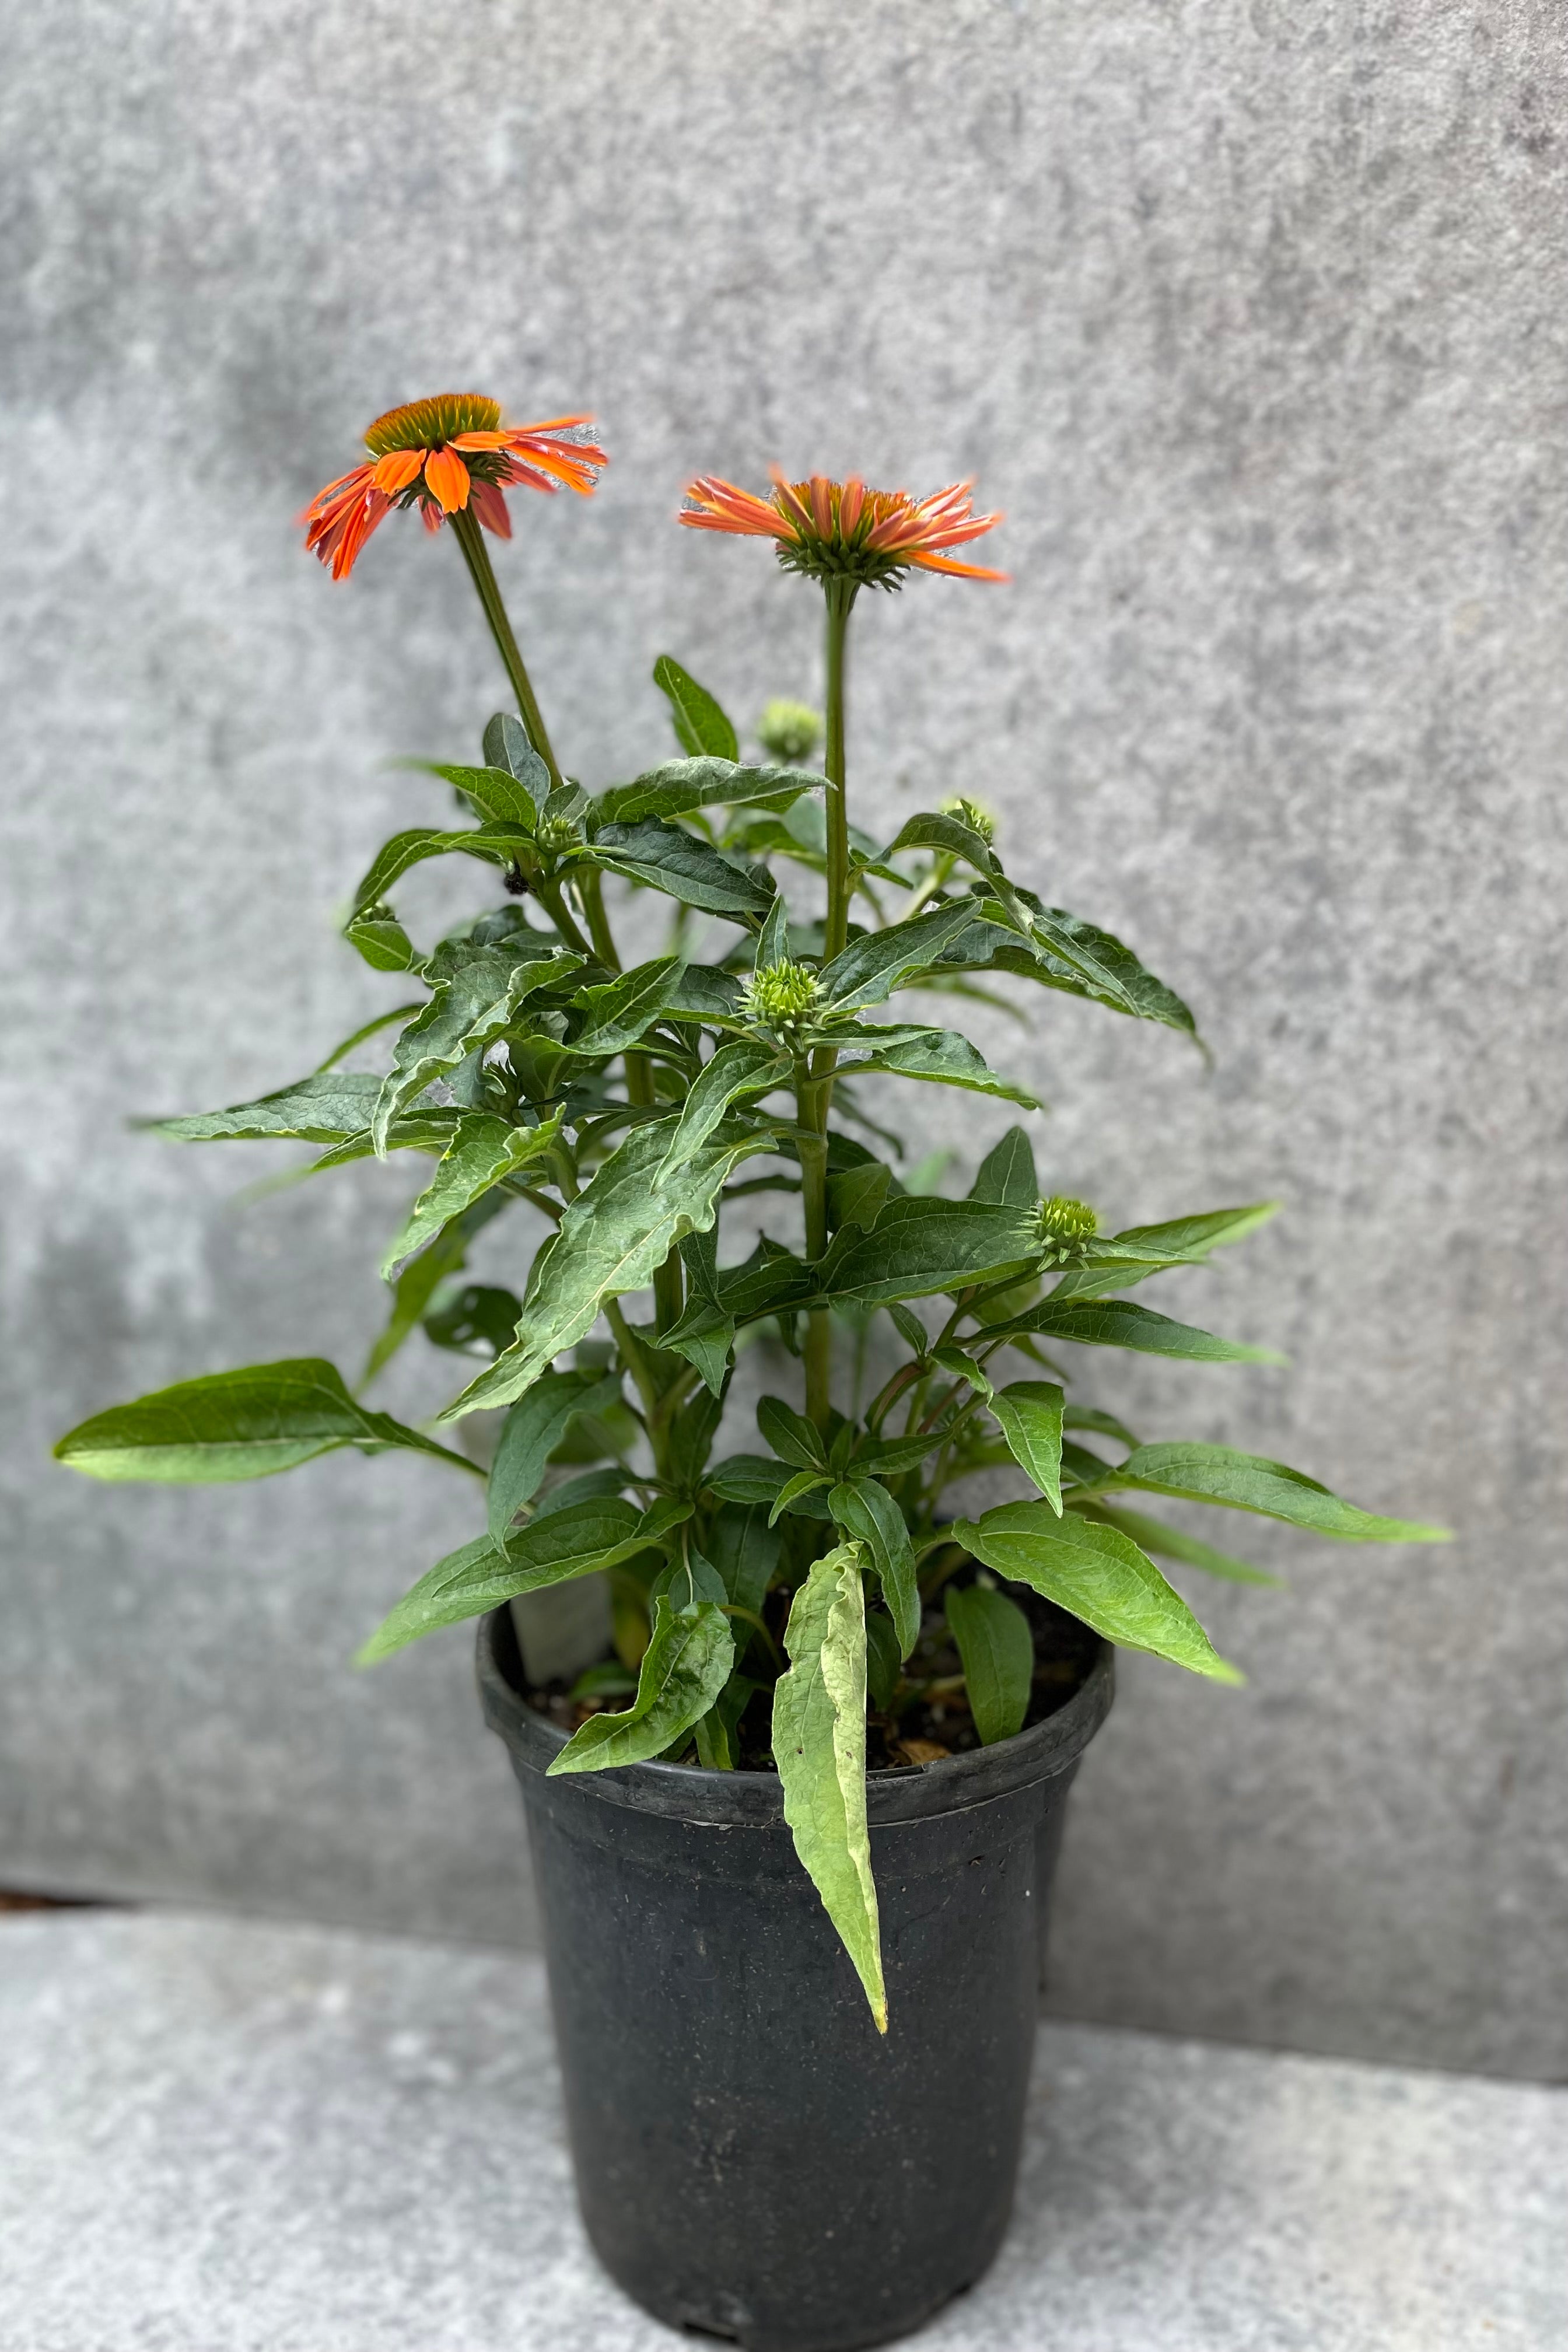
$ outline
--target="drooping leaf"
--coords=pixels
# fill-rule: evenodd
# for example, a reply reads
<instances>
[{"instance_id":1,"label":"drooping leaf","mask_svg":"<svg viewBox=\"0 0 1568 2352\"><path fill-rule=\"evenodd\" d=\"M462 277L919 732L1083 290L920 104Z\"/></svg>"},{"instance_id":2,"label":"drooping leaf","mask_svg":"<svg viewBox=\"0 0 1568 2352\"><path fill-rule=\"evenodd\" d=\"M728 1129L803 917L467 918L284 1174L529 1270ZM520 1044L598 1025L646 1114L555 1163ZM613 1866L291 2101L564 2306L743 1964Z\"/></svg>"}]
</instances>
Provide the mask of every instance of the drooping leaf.
<instances>
[{"instance_id":1,"label":"drooping leaf","mask_svg":"<svg viewBox=\"0 0 1568 2352\"><path fill-rule=\"evenodd\" d=\"M1060 1485L1064 1392L1058 1384L1043 1381L1019 1381L1004 1388L992 1398L990 1408L1000 1426L1011 1454L1059 1517L1062 1508Z\"/></svg>"},{"instance_id":2,"label":"drooping leaf","mask_svg":"<svg viewBox=\"0 0 1568 2352\"><path fill-rule=\"evenodd\" d=\"M526 852L531 847L530 836L521 830L492 824L484 828L450 831L416 827L400 833L385 843L357 887L353 900L354 913L383 902L395 883L415 864L446 854L466 854L504 869L515 863L520 849Z\"/></svg>"},{"instance_id":3,"label":"drooping leaf","mask_svg":"<svg viewBox=\"0 0 1568 2352\"><path fill-rule=\"evenodd\" d=\"M331 1071L310 1076L258 1099L212 1112L148 1122L153 1131L182 1140L297 1139L322 1144L338 1143L367 1129L382 1082L375 1074Z\"/></svg>"},{"instance_id":4,"label":"drooping leaf","mask_svg":"<svg viewBox=\"0 0 1568 2352\"><path fill-rule=\"evenodd\" d=\"M581 957L550 948L532 935L510 951L496 947L476 950L448 977L438 982L426 1008L400 1036L394 1052L394 1066L383 1084L370 1124L379 1152L391 1123L434 1079L444 1076L503 1033L531 993L580 967Z\"/></svg>"},{"instance_id":5,"label":"drooping leaf","mask_svg":"<svg viewBox=\"0 0 1568 2352\"><path fill-rule=\"evenodd\" d=\"M668 1146L670 1124L661 1121L634 1129L563 1213L560 1226L534 1260L513 1344L441 1416L453 1420L478 1407L508 1403L526 1391L561 1351L586 1336L606 1298L647 1287L672 1248L688 1234L711 1224L718 1193L735 1163L755 1147L754 1138L718 1132L655 1185Z\"/></svg>"},{"instance_id":6,"label":"drooping leaf","mask_svg":"<svg viewBox=\"0 0 1568 2352\"><path fill-rule=\"evenodd\" d=\"M559 1132L562 1115L558 1110L549 1121L532 1128L515 1127L490 1112L465 1112L429 1184L415 1202L407 1220L384 1254L380 1270L387 1280L452 1219L504 1180L547 1152Z\"/></svg>"},{"instance_id":7,"label":"drooping leaf","mask_svg":"<svg viewBox=\"0 0 1568 2352\"><path fill-rule=\"evenodd\" d=\"M1080 1506L1089 1517L1120 1529L1147 1552L1200 1569L1225 1580L1280 1590L1282 1580L1258 1567L1221 1551L1182 1530L1171 1528L1142 1514L1102 1503L1086 1501Z\"/></svg>"},{"instance_id":8,"label":"drooping leaf","mask_svg":"<svg viewBox=\"0 0 1568 2352\"><path fill-rule=\"evenodd\" d=\"M742 919L765 915L774 895L772 878L763 866L739 863L679 826L650 816L634 824L614 823L603 826L594 841L594 858L609 868L706 911Z\"/></svg>"},{"instance_id":9,"label":"drooping leaf","mask_svg":"<svg viewBox=\"0 0 1568 2352\"><path fill-rule=\"evenodd\" d=\"M1034 1634L1028 1618L1016 1603L996 1590L977 1583L965 1587L945 1586L943 1595L946 1620L960 1654L971 1710L979 1738L986 1745L1013 1737L1022 1728L1030 1703L1035 1660Z\"/></svg>"},{"instance_id":10,"label":"drooping leaf","mask_svg":"<svg viewBox=\"0 0 1568 2352\"><path fill-rule=\"evenodd\" d=\"M675 734L682 750L694 758L710 754L730 764L739 761L737 731L714 697L696 681L672 656L664 654L654 662L653 681L669 701Z\"/></svg>"},{"instance_id":11,"label":"drooping leaf","mask_svg":"<svg viewBox=\"0 0 1568 2352\"><path fill-rule=\"evenodd\" d=\"M1058 1300L1054 1295L1005 1324L989 1328L989 1338L1021 1332L1079 1344L1117 1347L1166 1357L1202 1361L1245 1361L1277 1364L1284 1360L1277 1352L1232 1342L1123 1300Z\"/></svg>"},{"instance_id":12,"label":"drooping leaf","mask_svg":"<svg viewBox=\"0 0 1568 2352\"><path fill-rule=\"evenodd\" d=\"M651 1024L668 1010L686 968L683 960L678 957L667 957L635 967L609 984L584 989L578 1000L585 1016L584 1027L572 1043L572 1052L580 1055L611 1055L635 1045Z\"/></svg>"},{"instance_id":13,"label":"drooping leaf","mask_svg":"<svg viewBox=\"0 0 1568 2352\"><path fill-rule=\"evenodd\" d=\"M1006 1099L1028 1108L1039 1108L1039 1101L1025 1088L992 1071L981 1055L959 1033L934 1028L860 1057L874 1031L864 1029L855 1040L856 1060L848 1067L902 1076L923 1082L952 1086Z\"/></svg>"},{"instance_id":14,"label":"drooping leaf","mask_svg":"<svg viewBox=\"0 0 1568 2352\"><path fill-rule=\"evenodd\" d=\"M703 1067L691 1087L669 1138L665 1158L653 1181L658 1185L708 1139L734 1103L743 1098L770 1091L788 1081L793 1067L789 1055L758 1039L737 1038L721 1046Z\"/></svg>"},{"instance_id":15,"label":"drooping leaf","mask_svg":"<svg viewBox=\"0 0 1568 2352\"><path fill-rule=\"evenodd\" d=\"M1448 1541L1448 1529L1364 1513L1312 1479L1283 1465L1212 1444L1173 1443L1139 1447L1110 1475L1108 1486L1150 1492L1268 1516L1341 1540L1402 1542Z\"/></svg>"},{"instance_id":16,"label":"drooping leaf","mask_svg":"<svg viewBox=\"0 0 1568 2352\"><path fill-rule=\"evenodd\" d=\"M859 1545L851 1541L815 1562L794 1599L784 1641L792 1665L773 1687L772 1745L795 1846L860 1979L879 2032L887 2032L887 2001L881 1958L877 1895L871 1867L866 1798L866 1633Z\"/></svg>"},{"instance_id":17,"label":"drooping leaf","mask_svg":"<svg viewBox=\"0 0 1568 2352\"><path fill-rule=\"evenodd\" d=\"M516 1513L535 1496L551 1456L575 1416L602 1410L620 1397L619 1376L575 1370L559 1373L546 1373L510 1409L503 1424L488 1479L488 1520L491 1543L502 1546Z\"/></svg>"},{"instance_id":18,"label":"drooping leaf","mask_svg":"<svg viewBox=\"0 0 1568 2352\"><path fill-rule=\"evenodd\" d=\"M713 1706L734 1665L734 1644L724 1610L708 1601L677 1612L663 1595L657 1601L652 1636L641 1663L637 1696L627 1711L589 1717L548 1767L548 1777L637 1763L658 1756Z\"/></svg>"},{"instance_id":19,"label":"drooping leaf","mask_svg":"<svg viewBox=\"0 0 1568 2352\"><path fill-rule=\"evenodd\" d=\"M1031 1143L1022 1126L1013 1126L982 1160L969 1196L973 1200L1028 1211L1038 1204L1040 1191Z\"/></svg>"},{"instance_id":20,"label":"drooping leaf","mask_svg":"<svg viewBox=\"0 0 1568 2352\"><path fill-rule=\"evenodd\" d=\"M1058 1518L1044 1502L1002 1505L976 1520L953 1521L952 1538L998 1574L1027 1585L1118 1644L1147 1651L1216 1680L1239 1682L1237 1671L1218 1657L1193 1613L1136 1544L1118 1529L1068 1514Z\"/></svg>"},{"instance_id":21,"label":"drooping leaf","mask_svg":"<svg viewBox=\"0 0 1568 2352\"><path fill-rule=\"evenodd\" d=\"M397 1447L429 1454L472 1470L476 1465L388 1415L366 1410L349 1393L334 1366L321 1360L287 1360L187 1381L94 1415L61 1438L53 1452L61 1463L100 1480L172 1483L226 1483L272 1475L348 1444L374 1453Z\"/></svg>"},{"instance_id":22,"label":"drooping leaf","mask_svg":"<svg viewBox=\"0 0 1568 2352\"><path fill-rule=\"evenodd\" d=\"M828 1495L828 1507L845 1536L860 1540L868 1549L881 1583L883 1598L895 1628L901 1659L910 1656L921 1632L921 1612L913 1547L901 1510L884 1485L872 1475L837 1484Z\"/></svg>"},{"instance_id":23,"label":"drooping leaf","mask_svg":"<svg viewBox=\"0 0 1568 2352\"><path fill-rule=\"evenodd\" d=\"M668 1527L617 1496L588 1497L535 1518L498 1548L488 1533L462 1546L441 1560L404 1596L358 1654L357 1664L374 1664L430 1633L483 1613L512 1598L607 1568L660 1542Z\"/></svg>"},{"instance_id":24,"label":"drooping leaf","mask_svg":"<svg viewBox=\"0 0 1568 2352\"><path fill-rule=\"evenodd\" d=\"M886 1205L869 1234L851 1227L835 1237L821 1267L821 1289L824 1297L871 1305L952 1290L1030 1267L1041 1249L1037 1219L1002 1205L926 1197L896 1199Z\"/></svg>"},{"instance_id":25,"label":"drooping leaf","mask_svg":"<svg viewBox=\"0 0 1568 2352\"><path fill-rule=\"evenodd\" d=\"M853 941L819 973L822 1008L844 1013L886 1001L895 989L904 985L936 963L945 950L976 917L975 902L958 899Z\"/></svg>"}]
</instances>

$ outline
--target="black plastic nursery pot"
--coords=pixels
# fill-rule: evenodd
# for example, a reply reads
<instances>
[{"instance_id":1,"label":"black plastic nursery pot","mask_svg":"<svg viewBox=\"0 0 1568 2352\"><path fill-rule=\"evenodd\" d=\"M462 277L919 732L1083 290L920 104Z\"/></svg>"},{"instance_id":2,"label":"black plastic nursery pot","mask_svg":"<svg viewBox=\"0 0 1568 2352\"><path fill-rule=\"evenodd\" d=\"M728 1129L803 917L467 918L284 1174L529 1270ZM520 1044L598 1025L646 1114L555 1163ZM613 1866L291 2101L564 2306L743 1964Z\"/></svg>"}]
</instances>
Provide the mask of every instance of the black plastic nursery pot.
<instances>
[{"instance_id":1,"label":"black plastic nursery pot","mask_svg":"<svg viewBox=\"0 0 1568 2352\"><path fill-rule=\"evenodd\" d=\"M998 2249L1011 2209L1034 2039L1049 1888L1070 1781L1113 1699L1112 1652L1103 1643L1074 1695L1048 1718L1009 1740L942 1761L868 1775L868 1809L889 2007L889 2032L878 2035L857 1978L795 1853L775 1775L652 1764L546 1779L566 1735L524 1700L510 1617L500 1610L480 1625L478 1671L485 1718L507 1744L525 1800L579 2195L590 2241L615 2280L658 2319L764 2352L849 2352L909 2332L981 2276Z\"/></svg>"}]
</instances>

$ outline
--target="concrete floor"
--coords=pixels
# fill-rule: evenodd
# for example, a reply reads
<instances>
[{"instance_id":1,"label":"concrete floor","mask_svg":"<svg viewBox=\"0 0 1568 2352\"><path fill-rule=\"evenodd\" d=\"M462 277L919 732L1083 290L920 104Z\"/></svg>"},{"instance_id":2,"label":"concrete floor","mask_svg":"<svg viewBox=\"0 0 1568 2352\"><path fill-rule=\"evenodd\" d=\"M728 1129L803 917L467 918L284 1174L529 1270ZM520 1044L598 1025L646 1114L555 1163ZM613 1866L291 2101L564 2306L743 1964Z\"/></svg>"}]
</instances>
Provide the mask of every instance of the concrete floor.
<instances>
[{"instance_id":1,"label":"concrete floor","mask_svg":"<svg viewBox=\"0 0 1568 2352\"><path fill-rule=\"evenodd\" d=\"M0 2352L514 2352L568 2342L598 2352L655 2352L681 2341L625 2301L589 2255L574 2203L540 1963L493 1952L209 1916L58 1911L0 1918ZM1042 2028L1016 2220L993 2273L917 2339L930 2352L1559 2352L1568 2342L1568 2092L1052 2024Z\"/></svg>"}]
</instances>

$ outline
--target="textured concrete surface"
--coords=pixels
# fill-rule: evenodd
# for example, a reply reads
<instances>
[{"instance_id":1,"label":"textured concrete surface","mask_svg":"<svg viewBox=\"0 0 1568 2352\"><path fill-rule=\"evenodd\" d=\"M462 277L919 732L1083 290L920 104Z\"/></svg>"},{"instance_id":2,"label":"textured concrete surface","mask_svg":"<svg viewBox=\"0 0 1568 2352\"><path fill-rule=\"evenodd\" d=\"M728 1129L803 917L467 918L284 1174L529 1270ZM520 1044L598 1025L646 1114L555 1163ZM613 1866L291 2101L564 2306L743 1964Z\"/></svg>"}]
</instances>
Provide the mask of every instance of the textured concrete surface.
<instances>
[{"instance_id":1,"label":"textured concrete surface","mask_svg":"<svg viewBox=\"0 0 1568 2352\"><path fill-rule=\"evenodd\" d=\"M651 2352L686 2340L641 2315L596 2268L575 2213L540 1962L432 1946L231 1920L90 1916L0 1924L0 2347L6 2352L479 2352L573 2341L606 2352ZM1568 2093L1048 2023L1040 2034L1016 2220L994 2272L914 2340L934 2352L1545 2352L1568 2336Z\"/></svg>"},{"instance_id":2,"label":"textured concrete surface","mask_svg":"<svg viewBox=\"0 0 1568 2352\"><path fill-rule=\"evenodd\" d=\"M337 0L3 0L6 332L0 345L5 791L5 1648L0 1706L0 1880L189 1895L437 1932L525 1933L513 1794L474 1712L460 1636L356 1679L344 1660L388 1601L471 1524L439 1468L334 1461L262 1488L192 1496L91 1490L44 1464L46 1443L83 1412L185 1371L318 1349L353 1367L379 1318L374 1259L405 1180L371 1170L237 1207L266 1154L183 1151L123 1131L133 1112L205 1107L289 1079L395 993L334 942L332 918L376 841L434 806L395 754L463 754L499 690L452 548L389 526L344 590L300 556L289 520L391 399L472 380L526 416L596 407L616 462L594 505L536 502L501 566L559 740L589 781L624 774L667 743L648 665L668 646L744 716L816 682L811 606L759 551L672 528L684 475L817 465L928 487L969 471L1004 509L1007 591L923 582L858 615L853 747L862 818L877 826L960 785L998 807L1018 866L1054 898L1121 930L1200 1008L1216 1061L1066 1003L982 1040L1049 1096L1041 1166L1119 1220L1279 1192L1289 1215L1174 1306L1292 1353L1289 1372L1090 1368L1150 1434L1203 1433L1284 1456L1363 1501L1453 1522L1455 1549L1386 1556L1258 1538L1292 1591L1197 1596L1250 1685L1233 1695L1136 1664L1078 1791L1060 1904L1056 2000L1079 2016L1526 2074L1568 2070L1562 1092L1565 143L1561 14L1543 0L1102 0L500 5L476 12ZM976 1112L921 1098L925 1130L975 1150ZM409 1360L385 1401L432 1400L444 1367ZM448 882L403 894L425 922Z\"/></svg>"}]
</instances>

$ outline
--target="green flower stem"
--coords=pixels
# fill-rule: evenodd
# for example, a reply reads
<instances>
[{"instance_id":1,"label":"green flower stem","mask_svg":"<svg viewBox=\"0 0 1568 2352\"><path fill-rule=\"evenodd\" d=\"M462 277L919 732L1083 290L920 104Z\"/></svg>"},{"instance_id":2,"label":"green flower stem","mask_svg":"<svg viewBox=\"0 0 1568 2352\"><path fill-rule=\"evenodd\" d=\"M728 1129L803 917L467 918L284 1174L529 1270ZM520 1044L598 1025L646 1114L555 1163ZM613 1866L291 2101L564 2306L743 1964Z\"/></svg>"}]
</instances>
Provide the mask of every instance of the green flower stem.
<instances>
[{"instance_id":1,"label":"green flower stem","mask_svg":"<svg viewBox=\"0 0 1568 2352\"><path fill-rule=\"evenodd\" d=\"M517 699L521 715L532 746L547 766L552 786L558 789L563 781L503 602L480 526L469 508L451 515L451 527L463 554Z\"/></svg>"},{"instance_id":2,"label":"green flower stem","mask_svg":"<svg viewBox=\"0 0 1568 2352\"><path fill-rule=\"evenodd\" d=\"M848 620L858 583L836 577L824 582L826 608L826 743L824 767L826 780L827 905L824 958L829 961L847 946L850 890L847 798L845 697L846 643Z\"/></svg>"},{"instance_id":3,"label":"green flower stem","mask_svg":"<svg viewBox=\"0 0 1568 2352\"><path fill-rule=\"evenodd\" d=\"M796 1144L802 1173L805 1256L813 1263L824 1255L827 1244L827 1164L826 1119L828 1087L804 1078L797 1089L799 1118ZM826 1307L815 1310L809 1317L804 1354L806 1414L821 1434L827 1435L830 1410L831 1349L831 1313Z\"/></svg>"},{"instance_id":4,"label":"green flower stem","mask_svg":"<svg viewBox=\"0 0 1568 2352\"><path fill-rule=\"evenodd\" d=\"M823 961L830 961L847 944L851 890L847 807L845 677L847 625L858 583L832 577L824 582L826 606L826 746L825 752L827 897ZM799 1122L813 1140L800 1140L807 1259L816 1261L826 1248L826 1131L837 1053L831 1048L819 1048L813 1058L809 1081L798 1087ZM806 1415L825 1436L829 1421L832 1345L831 1311L822 1307L809 1316L805 1350Z\"/></svg>"},{"instance_id":5,"label":"green flower stem","mask_svg":"<svg viewBox=\"0 0 1568 2352\"><path fill-rule=\"evenodd\" d=\"M567 907L559 882L537 877L531 886L535 895L545 908L562 937L584 958L592 958L594 950L590 941L584 934Z\"/></svg>"}]
</instances>

